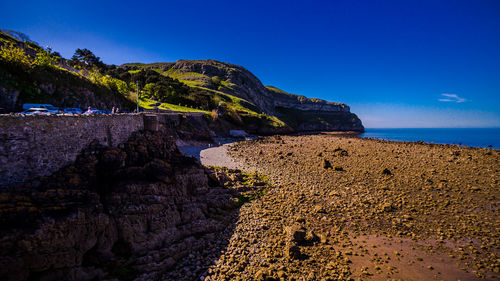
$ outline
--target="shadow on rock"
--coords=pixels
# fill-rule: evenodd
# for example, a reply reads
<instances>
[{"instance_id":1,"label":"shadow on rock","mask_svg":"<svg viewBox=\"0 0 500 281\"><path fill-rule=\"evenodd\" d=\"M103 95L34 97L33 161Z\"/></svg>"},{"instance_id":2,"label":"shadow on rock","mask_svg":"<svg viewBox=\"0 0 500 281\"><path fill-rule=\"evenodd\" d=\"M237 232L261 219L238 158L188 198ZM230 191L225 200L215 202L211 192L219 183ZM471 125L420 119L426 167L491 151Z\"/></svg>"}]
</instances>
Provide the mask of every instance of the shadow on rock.
<instances>
[{"instance_id":1,"label":"shadow on rock","mask_svg":"<svg viewBox=\"0 0 500 281\"><path fill-rule=\"evenodd\" d=\"M96 280L107 279L130 280L198 280L219 257L231 237L241 204L257 195L263 185L256 179L250 180L248 175L235 176L238 173L204 168L195 159L182 156L171 136L160 132L137 132L126 142L116 147L104 147L95 142L82 152L74 163L47 177L27 183L6 188L0 191L0 274L4 280ZM242 183L233 188L235 182Z\"/></svg>"}]
</instances>

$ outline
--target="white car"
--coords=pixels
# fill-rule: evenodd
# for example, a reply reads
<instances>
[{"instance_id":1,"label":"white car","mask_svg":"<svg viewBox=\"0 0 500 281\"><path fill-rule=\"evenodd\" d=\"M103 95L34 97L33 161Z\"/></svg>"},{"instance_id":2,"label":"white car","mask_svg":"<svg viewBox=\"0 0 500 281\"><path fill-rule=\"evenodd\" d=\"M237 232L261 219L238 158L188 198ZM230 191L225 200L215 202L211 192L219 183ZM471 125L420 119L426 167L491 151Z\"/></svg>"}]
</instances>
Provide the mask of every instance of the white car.
<instances>
[{"instance_id":1,"label":"white car","mask_svg":"<svg viewBox=\"0 0 500 281\"><path fill-rule=\"evenodd\" d=\"M20 114L31 115L47 115L52 113L45 108L31 108L22 112L20 112Z\"/></svg>"},{"instance_id":2,"label":"white car","mask_svg":"<svg viewBox=\"0 0 500 281\"><path fill-rule=\"evenodd\" d=\"M60 110L56 107L50 104L23 104L23 108L24 110L28 110L32 108L42 108L47 109L48 112L53 114L57 114L60 113Z\"/></svg>"}]
</instances>

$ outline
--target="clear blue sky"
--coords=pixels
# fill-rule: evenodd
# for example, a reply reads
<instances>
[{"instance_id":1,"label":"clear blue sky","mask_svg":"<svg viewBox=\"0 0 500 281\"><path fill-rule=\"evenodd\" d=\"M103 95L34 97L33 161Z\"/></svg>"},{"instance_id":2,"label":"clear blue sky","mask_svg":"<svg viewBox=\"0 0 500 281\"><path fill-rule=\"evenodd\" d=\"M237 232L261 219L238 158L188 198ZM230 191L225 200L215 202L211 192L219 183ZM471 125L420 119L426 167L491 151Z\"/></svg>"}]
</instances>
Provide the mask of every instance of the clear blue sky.
<instances>
[{"instance_id":1,"label":"clear blue sky","mask_svg":"<svg viewBox=\"0 0 500 281\"><path fill-rule=\"evenodd\" d=\"M181 59L214 59L241 65L253 72L266 85L273 85L290 92L348 104L353 112L359 115L366 127L500 127L500 0L423 0L363 1L349 0L327 1L216 1L21 1L1 0L0 28L11 29L25 33L43 46L49 45L65 57L70 58L76 48L89 48L107 64L121 64L127 62L169 62Z\"/></svg>"}]
</instances>

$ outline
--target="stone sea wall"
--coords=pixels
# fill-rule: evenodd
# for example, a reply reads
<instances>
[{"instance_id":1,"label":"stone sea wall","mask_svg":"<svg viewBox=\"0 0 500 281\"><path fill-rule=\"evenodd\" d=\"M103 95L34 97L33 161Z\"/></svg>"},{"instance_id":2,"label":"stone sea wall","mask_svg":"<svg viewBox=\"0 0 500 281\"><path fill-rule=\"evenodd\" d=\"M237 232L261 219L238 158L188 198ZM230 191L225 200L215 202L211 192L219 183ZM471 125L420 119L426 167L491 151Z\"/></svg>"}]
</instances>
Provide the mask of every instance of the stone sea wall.
<instances>
[{"instance_id":1,"label":"stone sea wall","mask_svg":"<svg viewBox=\"0 0 500 281\"><path fill-rule=\"evenodd\" d=\"M58 169L75 161L77 155L93 141L108 146L115 146L127 140L132 133L143 128L143 115L100 115L82 116L0 116L0 186L26 181L41 176L50 175Z\"/></svg>"}]
</instances>

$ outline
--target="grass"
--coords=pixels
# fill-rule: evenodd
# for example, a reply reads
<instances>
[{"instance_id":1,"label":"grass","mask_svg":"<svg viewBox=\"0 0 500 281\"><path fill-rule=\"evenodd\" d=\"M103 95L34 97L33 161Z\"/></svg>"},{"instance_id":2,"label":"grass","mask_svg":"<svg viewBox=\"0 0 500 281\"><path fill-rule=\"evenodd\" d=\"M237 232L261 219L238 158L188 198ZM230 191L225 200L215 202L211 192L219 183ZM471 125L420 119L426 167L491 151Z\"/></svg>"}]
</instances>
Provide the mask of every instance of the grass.
<instances>
[{"instance_id":1,"label":"grass","mask_svg":"<svg viewBox=\"0 0 500 281\"><path fill-rule=\"evenodd\" d=\"M267 176L254 172L242 172L242 173L244 180L243 184L246 185L250 185L254 183L252 182L258 181L263 182L267 184L269 184L269 180Z\"/></svg>"},{"instance_id":2,"label":"grass","mask_svg":"<svg viewBox=\"0 0 500 281\"><path fill-rule=\"evenodd\" d=\"M256 105L238 97L216 90L205 87L212 81L210 77L206 75L194 72L179 73L177 70L171 69L165 71L157 71L161 74L173 78L177 79L190 87L199 89L214 95L212 97L216 104L223 103L227 106L228 110L233 111L237 114L248 114L260 119L269 120L273 127L280 127L285 126L284 122L275 117L264 115L266 114L261 114L259 109ZM199 110L194 110L185 107L181 108L177 106L169 104L166 104L166 109L182 111L201 111ZM237 85L226 80L221 82L221 86L230 90Z\"/></svg>"},{"instance_id":3,"label":"grass","mask_svg":"<svg viewBox=\"0 0 500 281\"><path fill-rule=\"evenodd\" d=\"M140 69L151 68L164 68L169 66L173 64L173 63L164 62L161 62L157 63L128 63L121 65L123 66L136 67Z\"/></svg>"},{"instance_id":4,"label":"grass","mask_svg":"<svg viewBox=\"0 0 500 281\"><path fill-rule=\"evenodd\" d=\"M211 113L208 111L198 109L179 105L176 105L168 103L162 103L152 100L144 98L140 98L142 99L139 99L139 105L141 108L148 109L155 109L155 104L161 104L157 107L160 109L176 111L185 112L197 112L209 114Z\"/></svg>"},{"instance_id":5,"label":"grass","mask_svg":"<svg viewBox=\"0 0 500 281\"><path fill-rule=\"evenodd\" d=\"M224 80L226 81L221 81L222 86L223 86L229 89L232 89L238 85L235 84L228 81L230 80Z\"/></svg>"},{"instance_id":6,"label":"grass","mask_svg":"<svg viewBox=\"0 0 500 281\"><path fill-rule=\"evenodd\" d=\"M293 94L286 92L278 88L273 86L268 85L264 87L268 88L267 89L273 92L275 92L288 95L293 95Z\"/></svg>"},{"instance_id":7,"label":"grass","mask_svg":"<svg viewBox=\"0 0 500 281\"><path fill-rule=\"evenodd\" d=\"M251 172L242 172L243 177L243 181L242 184L246 186L254 186L255 181L256 182L262 182L267 186L269 185L269 181L268 177L257 173ZM242 194L238 197L236 199L236 203L240 206L247 202L249 202L256 199L261 197L261 196L265 195L265 191L264 189L260 189L250 193Z\"/></svg>"},{"instance_id":8,"label":"grass","mask_svg":"<svg viewBox=\"0 0 500 281\"><path fill-rule=\"evenodd\" d=\"M207 81L210 80L210 77L206 75L200 73L194 72L177 72L179 71L172 69L168 69L170 70L164 71L161 73L166 76L167 76L181 80L186 80L182 78L184 78L188 77L194 79L207 79Z\"/></svg>"},{"instance_id":9,"label":"grass","mask_svg":"<svg viewBox=\"0 0 500 281\"><path fill-rule=\"evenodd\" d=\"M235 202L240 206L246 203L261 197L261 196L265 195L265 191L263 190L259 190L259 191L249 194L243 194L236 198Z\"/></svg>"},{"instance_id":10,"label":"grass","mask_svg":"<svg viewBox=\"0 0 500 281\"><path fill-rule=\"evenodd\" d=\"M239 112L243 112L254 115L259 115L259 109L254 104L247 101L238 97L225 93L220 91L199 86L194 86L196 88L210 92L215 94L215 98L219 97L218 102L225 102L228 107L232 110Z\"/></svg>"},{"instance_id":11,"label":"grass","mask_svg":"<svg viewBox=\"0 0 500 281\"><path fill-rule=\"evenodd\" d=\"M194 108L193 108L177 105L172 104L168 103L162 103L159 108L162 109L172 110L174 111L193 112L198 112L205 113L209 114L211 112L203 110Z\"/></svg>"}]
</instances>

